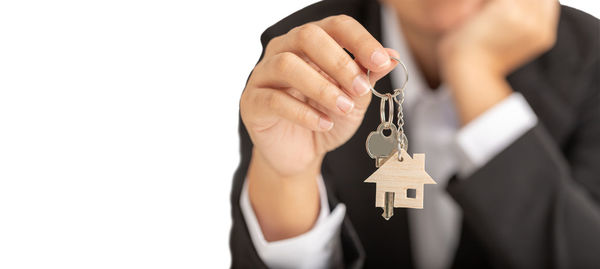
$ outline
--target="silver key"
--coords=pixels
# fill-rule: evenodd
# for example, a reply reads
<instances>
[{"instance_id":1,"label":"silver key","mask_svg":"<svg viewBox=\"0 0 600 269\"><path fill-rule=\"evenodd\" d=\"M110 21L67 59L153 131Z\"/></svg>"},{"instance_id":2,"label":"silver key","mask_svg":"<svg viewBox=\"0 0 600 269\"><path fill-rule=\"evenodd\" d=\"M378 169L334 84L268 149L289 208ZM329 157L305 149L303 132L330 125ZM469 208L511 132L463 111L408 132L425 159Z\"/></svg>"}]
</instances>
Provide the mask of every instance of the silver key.
<instances>
[{"instance_id":1,"label":"silver key","mask_svg":"<svg viewBox=\"0 0 600 269\"><path fill-rule=\"evenodd\" d=\"M384 219L388 220L393 216L394 204L394 199L395 193L393 192L385 192L384 203L383 211L382 215Z\"/></svg>"},{"instance_id":2,"label":"silver key","mask_svg":"<svg viewBox=\"0 0 600 269\"><path fill-rule=\"evenodd\" d=\"M396 126L392 123L384 122L379 125L376 131L371 132L367 138L366 145L367 151L370 157L376 160L376 167L380 167L388 158L394 154L397 149L397 145L398 141L397 136L398 135ZM382 132L387 129L392 133L388 136L387 136Z\"/></svg>"}]
</instances>

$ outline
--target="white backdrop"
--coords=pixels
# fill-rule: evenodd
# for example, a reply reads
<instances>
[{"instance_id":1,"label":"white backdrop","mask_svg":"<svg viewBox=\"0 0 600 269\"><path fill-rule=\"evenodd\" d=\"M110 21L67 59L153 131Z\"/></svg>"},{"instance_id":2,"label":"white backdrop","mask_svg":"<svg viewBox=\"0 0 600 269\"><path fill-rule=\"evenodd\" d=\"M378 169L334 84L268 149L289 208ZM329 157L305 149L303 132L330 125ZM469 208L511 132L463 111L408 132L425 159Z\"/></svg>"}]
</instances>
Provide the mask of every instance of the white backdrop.
<instances>
[{"instance_id":1,"label":"white backdrop","mask_svg":"<svg viewBox=\"0 0 600 269\"><path fill-rule=\"evenodd\" d=\"M260 55L259 35L265 28L294 11L313 2L309 0L280 1L272 0L237 1L153 1L117 0L95 1L21 1L0 1L0 268L221 268L229 266L228 234L231 222L229 196L232 175L239 159L237 131L239 97L248 74ZM597 1L562 1L599 16Z\"/></svg>"}]
</instances>

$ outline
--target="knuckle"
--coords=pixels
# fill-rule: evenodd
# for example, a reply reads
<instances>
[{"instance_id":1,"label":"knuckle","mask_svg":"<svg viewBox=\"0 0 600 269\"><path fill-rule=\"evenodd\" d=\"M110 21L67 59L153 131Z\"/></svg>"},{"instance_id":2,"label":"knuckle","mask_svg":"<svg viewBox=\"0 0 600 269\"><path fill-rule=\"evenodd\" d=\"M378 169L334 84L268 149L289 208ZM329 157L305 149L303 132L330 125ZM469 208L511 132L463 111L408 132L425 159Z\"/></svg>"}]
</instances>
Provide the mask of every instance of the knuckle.
<instances>
[{"instance_id":1,"label":"knuckle","mask_svg":"<svg viewBox=\"0 0 600 269\"><path fill-rule=\"evenodd\" d=\"M333 25L337 25L346 23L349 21L354 21L354 18L345 14L341 14L341 15L332 16L330 21Z\"/></svg>"},{"instance_id":2,"label":"knuckle","mask_svg":"<svg viewBox=\"0 0 600 269\"><path fill-rule=\"evenodd\" d=\"M297 32L296 30L297 34L298 41L303 43L306 42L310 41L316 37L322 29L320 27L312 23L308 23L298 27Z\"/></svg>"},{"instance_id":3,"label":"knuckle","mask_svg":"<svg viewBox=\"0 0 600 269\"><path fill-rule=\"evenodd\" d=\"M319 98L319 101L325 101L329 99L335 92L336 91L332 88L330 83L326 81L322 81L318 87L317 94L317 98Z\"/></svg>"},{"instance_id":4,"label":"knuckle","mask_svg":"<svg viewBox=\"0 0 600 269\"><path fill-rule=\"evenodd\" d=\"M290 72L292 70L295 63L297 59L297 56L290 52L281 52L283 53L279 53L275 58L274 56L273 65L277 72L284 73Z\"/></svg>"},{"instance_id":5,"label":"knuckle","mask_svg":"<svg viewBox=\"0 0 600 269\"><path fill-rule=\"evenodd\" d=\"M265 52L267 53L271 52L274 48L275 47L282 42L282 38L283 39L285 35L281 35L273 38L268 42L265 48Z\"/></svg>"},{"instance_id":6,"label":"knuckle","mask_svg":"<svg viewBox=\"0 0 600 269\"><path fill-rule=\"evenodd\" d=\"M353 61L351 57L347 55L343 54L335 58L335 67L339 70L343 71L347 69Z\"/></svg>"}]
</instances>

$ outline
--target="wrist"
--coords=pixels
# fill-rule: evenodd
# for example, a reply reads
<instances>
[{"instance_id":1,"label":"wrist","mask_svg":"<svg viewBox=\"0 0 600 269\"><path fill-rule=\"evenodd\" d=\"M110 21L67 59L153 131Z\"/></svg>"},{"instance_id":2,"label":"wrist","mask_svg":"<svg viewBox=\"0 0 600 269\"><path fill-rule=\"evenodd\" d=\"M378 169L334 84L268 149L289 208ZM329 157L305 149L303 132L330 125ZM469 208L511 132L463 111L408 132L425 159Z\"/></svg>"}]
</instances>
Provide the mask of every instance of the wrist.
<instances>
[{"instance_id":1,"label":"wrist","mask_svg":"<svg viewBox=\"0 0 600 269\"><path fill-rule=\"evenodd\" d=\"M317 179L320 172L321 160L318 160L318 170L314 167L298 174L284 175L271 167L256 149L254 149L247 176L249 198L263 233L267 241L279 240L292 237L309 231L317 220L320 208L320 203Z\"/></svg>"},{"instance_id":2,"label":"wrist","mask_svg":"<svg viewBox=\"0 0 600 269\"><path fill-rule=\"evenodd\" d=\"M487 76L502 77L504 76L499 65L499 61L493 57L480 46L474 46L464 42L453 42L451 40L443 40L440 44L437 51L440 62L440 73L447 78L451 78L456 75L466 76L473 71L485 73ZM449 72L452 76L447 75Z\"/></svg>"},{"instance_id":3,"label":"wrist","mask_svg":"<svg viewBox=\"0 0 600 269\"><path fill-rule=\"evenodd\" d=\"M493 49L489 48L485 41L467 36L463 33L452 33L444 37L439 43L437 47L437 56L440 61L441 71L443 74L453 68L460 68L464 70L471 68L481 70L491 75L502 77L506 75L503 65L505 59L498 57L504 57L496 54Z\"/></svg>"},{"instance_id":4,"label":"wrist","mask_svg":"<svg viewBox=\"0 0 600 269\"><path fill-rule=\"evenodd\" d=\"M446 83L450 86L456 86L453 90L467 90L479 84L496 83L501 81L505 81L505 76L500 72L495 67L490 61L483 56L474 53L471 55L467 55L463 56L457 55L448 56L441 64L441 74Z\"/></svg>"},{"instance_id":5,"label":"wrist","mask_svg":"<svg viewBox=\"0 0 600 269\"><path fill-rule=\"evenodd\" d=\"M272 178L279 181L296 181L318 176L320 174L320 170L324 154L317 156L311 161L302 167L296 167L295 164L281 164L273 163L271 159L266 157L254 146L250 165L249 173L253 171L262 175L262 177Z\"/></svg>"}]
</instances>

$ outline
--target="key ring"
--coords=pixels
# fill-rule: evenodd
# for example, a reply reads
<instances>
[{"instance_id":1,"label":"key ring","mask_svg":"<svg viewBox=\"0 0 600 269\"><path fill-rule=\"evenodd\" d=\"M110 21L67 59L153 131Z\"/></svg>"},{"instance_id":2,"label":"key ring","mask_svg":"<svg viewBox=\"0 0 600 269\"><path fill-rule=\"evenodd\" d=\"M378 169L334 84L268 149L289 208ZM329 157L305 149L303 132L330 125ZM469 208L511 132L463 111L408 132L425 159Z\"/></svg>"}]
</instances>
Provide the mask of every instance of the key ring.
<instances>
[{"instance_id":1,"label":"key ring","mask_svg":"<svg viewBox=\"0 0 600 269\"><path fill-rule=\"evenodd\" d=\"M383 123L384 124L385 128L389 128L391 125L393 121L394 104L392 100L393 96L389 93L388 93L384 95L384 98L381 98L380 105L380 117L381 123ZM386 121L385 112L385 106L386 100L388 103L388 118Z\"/></svg>"},{"instance_id":2,"label":"key ring","mask_svg":"<svg viewBox=\"0 0 600 269\"><path fill-rule=\"evenodd\" d=\"M402 90L404 90L405 87L408 81L408 71L406 65L399 59L395 57L391 56L390 57L390 58L396 61L401 65L405 72L405 80L401 87L400 86L400 90L394 90L393 94L391 94L392 98L394 98L399 95ZM374 95L380 98L384 98L387 96L384 94L382 94L377 91L374 87L374 86L375 85L371 86L371 90ZM367 78L369 82L370 80L369 78L370 74L370 70L367 70Z\"/></svg>"}]
</instances>

